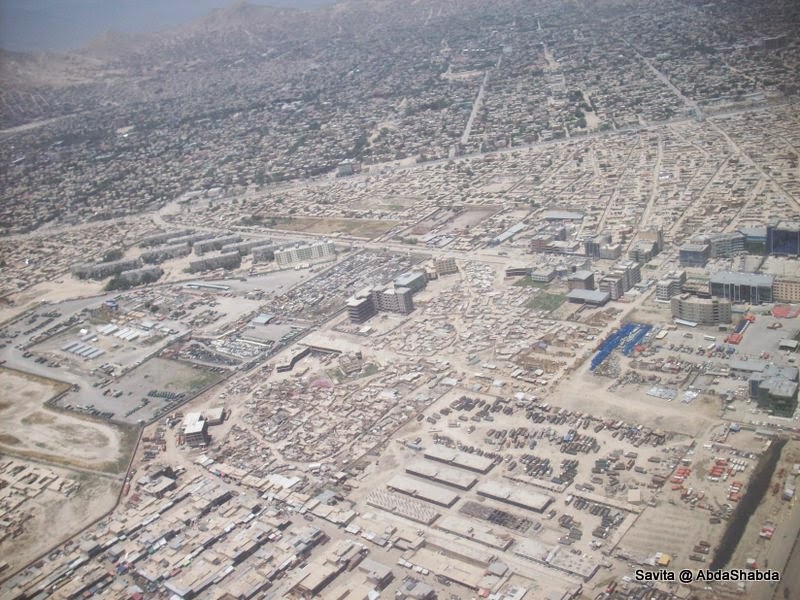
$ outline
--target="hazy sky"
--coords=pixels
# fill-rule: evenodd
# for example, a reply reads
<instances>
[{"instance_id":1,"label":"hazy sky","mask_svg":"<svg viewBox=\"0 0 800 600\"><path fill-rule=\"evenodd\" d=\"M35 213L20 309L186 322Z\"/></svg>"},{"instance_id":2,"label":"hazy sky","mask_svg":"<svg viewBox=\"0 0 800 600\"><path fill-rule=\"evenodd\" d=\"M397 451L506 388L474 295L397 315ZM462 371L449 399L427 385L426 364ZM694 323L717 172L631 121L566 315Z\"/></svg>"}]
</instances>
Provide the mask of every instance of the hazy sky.
<instances>
[{"instance_id":1,"label":"hazy sky","mask_svg":"<svg viewBox=\"0 0 800 600\"><path fill-rule=\"evenodd\" d=\"M198 18L213 9L233 4L234 0L0 0L0 47L11 50L62 50L80 47L107 30L130 32L145 32L162 30ZM252 4L261 4L307 8L333 4L335 0L248 0Z\"/></svg>"}]
</instances>

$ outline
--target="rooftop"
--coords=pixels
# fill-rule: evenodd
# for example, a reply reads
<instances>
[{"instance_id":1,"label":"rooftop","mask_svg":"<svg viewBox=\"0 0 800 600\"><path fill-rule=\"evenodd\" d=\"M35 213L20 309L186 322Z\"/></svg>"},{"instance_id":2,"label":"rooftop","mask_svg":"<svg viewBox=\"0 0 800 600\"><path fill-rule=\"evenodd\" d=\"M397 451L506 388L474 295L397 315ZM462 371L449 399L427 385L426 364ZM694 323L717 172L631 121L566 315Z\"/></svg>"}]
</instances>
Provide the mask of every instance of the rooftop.
<instances>
[{"instance_id":1,"label":"rooftop","mask_svg":"<svg viewBox=\"0 0 800 600\"><path fill-rule=\"evenodd\" d=\"M592 290L576 289L570 291L567 295L567 300L577 300L594 303L601 303L609 300L610 296L608 292L597 290Z\"/></svg>"},{"instance_id":2,"label":"rooftop","mask_svg":"<svg viewBox=\"0 0 800 600\"><path fill-rule=\"evenodd\" d=\"M772 287L774 280L774 276L767 274L763 274L744 272L721 271L711 275L710 280L711 284L739 285L763 287Z\"/></svg>"}]
</instances>

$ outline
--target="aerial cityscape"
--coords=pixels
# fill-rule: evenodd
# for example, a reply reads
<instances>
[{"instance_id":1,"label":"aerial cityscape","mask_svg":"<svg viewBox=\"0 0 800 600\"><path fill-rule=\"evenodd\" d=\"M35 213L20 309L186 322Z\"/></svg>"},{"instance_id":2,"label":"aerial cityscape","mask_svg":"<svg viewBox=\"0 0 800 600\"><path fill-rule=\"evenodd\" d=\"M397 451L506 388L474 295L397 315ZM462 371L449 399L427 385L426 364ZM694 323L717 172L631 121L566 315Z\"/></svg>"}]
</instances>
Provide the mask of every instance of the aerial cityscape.
<instances>
[{"instance_id":1,"label":"aerial cityscape","mask_svg":"<svg viewBox=\"0 0 800 600\"><path fill-rule=\"evenodd\" d=\"M141 33L108 31L77 49L0 52L0 599L229 599L782 600L800 597L800 410L800 5L794 0L415 0L347 0L276 8L239 1L179 24Z\"/></svg>"}]
</instances>

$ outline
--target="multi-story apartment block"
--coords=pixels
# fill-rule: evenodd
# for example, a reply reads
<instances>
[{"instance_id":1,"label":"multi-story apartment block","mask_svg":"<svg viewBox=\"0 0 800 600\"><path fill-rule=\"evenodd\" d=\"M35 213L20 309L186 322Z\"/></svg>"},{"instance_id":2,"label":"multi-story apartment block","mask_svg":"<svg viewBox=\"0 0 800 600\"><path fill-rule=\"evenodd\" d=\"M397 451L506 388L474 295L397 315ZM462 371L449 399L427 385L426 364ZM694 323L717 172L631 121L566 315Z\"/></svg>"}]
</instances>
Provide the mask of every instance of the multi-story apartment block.
<instances>
[{"instance_id":1,"label":"multi-story apartment block","mask_svg":"<svg viewBox=\"0 0 800 600\"><path fill-rule=\"evenodd\" d=\"M675 318L702 324L713 325L731 322L732 314L731 302L727 299L715 298L700 298L686 294L673 296L670 301L671 314Z\"/></svg>"},{"instance_id":2,"label":"multi-story apartment block","mask_svg":"<svg viewBox=\"0 0 800 600\"><path fill-rule=\"evenodd\" d=\"M321 242L308 244L298 244L290 247L279 249L274 251L274 257L276 262L279 267L287 267L298 263L311 262L322 260L335 256L335 247L332 242L325 241Z\"/></svg>"}]
</instances>

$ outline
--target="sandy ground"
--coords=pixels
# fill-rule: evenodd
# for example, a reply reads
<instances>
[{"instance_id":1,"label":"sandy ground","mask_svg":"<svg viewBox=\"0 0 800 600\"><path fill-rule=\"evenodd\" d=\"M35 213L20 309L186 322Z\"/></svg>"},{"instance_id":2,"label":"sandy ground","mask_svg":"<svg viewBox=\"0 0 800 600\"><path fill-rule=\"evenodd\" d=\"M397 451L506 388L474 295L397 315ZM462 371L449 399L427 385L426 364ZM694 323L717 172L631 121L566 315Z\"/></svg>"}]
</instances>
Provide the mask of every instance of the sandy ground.
<instances>
[{"instance_id":1,"label":"sandy ground","mask_svg":"<svg viewBox=\"0 0 800 600\"><path fill-rule=\"evenodd\" d=\"M275 229L290 231L299 231L311 233L329 234L336 233L358 237L372 238L381 235L397 224L389 221L354 219L319 219L311 217L292 217L289 222L280 222L275 225Z\"/></svg>"},{"instance_id":2,"label":"sandy ground","mask_svg":"<svg viewBox=\"0 0 800 600\"><path fill-rule=\"evenodd\" d=\"M670 402L645 395L645 386L630 385L609 391L615 380L593 374L588 371L588 365L584 364L578 372L560 382L554 393L547 399L553 404L574 410L584 411L594 415L623 420L695 436L706 430L715 422L718 411L716 404L704 402L699 398L689 406L677 400Z\"/></svg>"},{"instance_id":3,"label":"sandy ground","mask_svg":"<svg viewBox=\"0 0 800 600\"><path fill-rule=\"evenodd\" d=\"M782 500L782 490L787 477L792 480L791 472L793 463L800 462L800 442L789 441L784 448L770 484L779 483L778 494L773 494L771 489L767 491L762 501L750 519L740 542L729 563L726 568L742 568L747 558L755 558L759 567L782 570L784 574L790 576L789 584L796 593L798 589L798 578L800 572L791 570L791 565L800 563L797 548L791 558L789 556L800 532L800 504L796 498L790 502ZM748 598L765 599L771 598L775 589L765 584L758 584L748 591ZM776 530L772 540L767 540L759 537L760 528L769 521L776 525ZM785 469L786 476L779 477L780 469ZM789 560L788 568L783 569ZM797 598L795 594L789 598Z\"/></svg>"},{"instance_id":4,"label":"sandy ground","mask_svg":"<svg viewBox=\"0 0 800 600\"><path fill-rule=\"evenodd\" d=\"M87 468L105 468L119 459L120 449L119 432L112 426L65 414L45 408L43 403L64 389L65 384L2 367L0 374L0 447L14 454L27 456L47 461Z\"/></svg>"},{"instance_id":5,"label":"sandy ground","mask_svg":"<svg viewBox=\"0 0 800 600\"><path fill-rule=\"evenodd\" d=\"M9 296L10 303L0 303L0 322L10 319L35 305L45 302L56 302L99 294L103 292L104 282L79 281L66 274L60 280L45 282L33 286L17 294Z\"/></svg>"},{"instance_id":6,"label":"sandy ground","mask_svg":"<svg viewBox=\"0 0 800 600\"><path fill-rule=\"evenodd\" d=\"M10 568L2 575L9 575L38 556L54 547L63 543L90 524L95 519L113 507L121 482L114 478L103 475L95 475L47 466L47 469L62 477L78 481L79 486L75 492L68 496L50 489L44 491L37 496L26 501L19 509L30 517L24 525L22 534L15 538L9 537L0 544L0 558L8 562ZM20 463L26 463L21 459L14 459Z\"/></svg>"},{"instance_id":7,"label":"sandy ground","mask_svg":"<svg viewBox=\"0 0 800 600\"><path fill-rule=\"evenodd\" d=\"M783 600L787 598L795 598L800 591L800 538L795 536L793 549L789 558L783 570L781 583L774 588L773 600ZM794 506L792 519L795 526L800 526L800 507Z\"/></svg>"}]
</instances>

